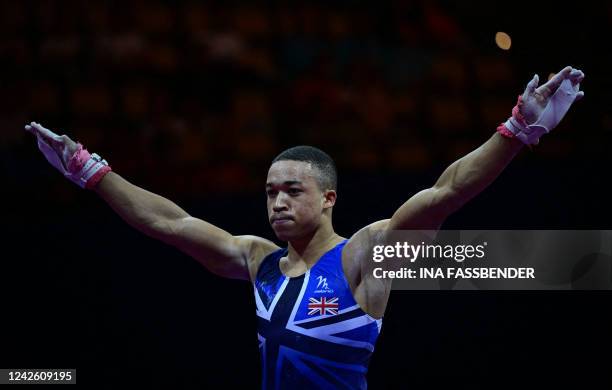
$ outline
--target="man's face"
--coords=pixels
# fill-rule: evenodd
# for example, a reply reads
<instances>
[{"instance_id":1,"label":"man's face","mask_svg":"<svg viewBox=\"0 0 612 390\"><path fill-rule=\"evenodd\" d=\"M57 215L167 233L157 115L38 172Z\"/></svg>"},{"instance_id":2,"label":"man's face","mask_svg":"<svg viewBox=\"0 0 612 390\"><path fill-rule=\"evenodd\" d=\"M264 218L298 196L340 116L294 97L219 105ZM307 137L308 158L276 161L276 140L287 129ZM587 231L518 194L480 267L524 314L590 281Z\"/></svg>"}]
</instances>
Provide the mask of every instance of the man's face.
<instances>
[{"instance_id":1,"label":"man's face","mask_svg":"<svg viewBox=\"0 0 612 390\"><path fill-rule=\"evenodd\" d=\"M285 241L302 238L313 232L320 223L323 209L333 206L333 201L326 200L325 193L320 189L316 179L318 172L310 163L298 161L286 160L276 162L270 167L267 178L266 186L268 215L272 228L279 239Z\"/></svg>"}]
</instances>

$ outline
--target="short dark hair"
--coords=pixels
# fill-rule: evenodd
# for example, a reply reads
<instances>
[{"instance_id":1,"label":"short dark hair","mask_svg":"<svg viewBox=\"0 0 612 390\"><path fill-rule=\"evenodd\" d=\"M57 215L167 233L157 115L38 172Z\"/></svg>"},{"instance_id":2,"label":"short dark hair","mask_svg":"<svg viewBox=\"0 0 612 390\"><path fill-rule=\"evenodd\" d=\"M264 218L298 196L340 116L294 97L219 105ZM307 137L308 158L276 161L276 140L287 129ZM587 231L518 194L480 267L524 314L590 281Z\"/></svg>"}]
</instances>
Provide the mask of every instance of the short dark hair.
<instances>
[{"instance_id":1,"label":"short dark hair","mask_svg":"<svg viewBox=\"0 0 612 390\"><path fill-rule=\"evenodd\" d=\"M319 173L316 179L321 190L336 190L337 184L337 172L335 164L332 158L327 154L321 150L315 147L304 145L288 148L272 160L272 164L278 161L290 160L295 161L301 161L311 163L314 168L316 168Z\"/></svg>"}]
</instances>

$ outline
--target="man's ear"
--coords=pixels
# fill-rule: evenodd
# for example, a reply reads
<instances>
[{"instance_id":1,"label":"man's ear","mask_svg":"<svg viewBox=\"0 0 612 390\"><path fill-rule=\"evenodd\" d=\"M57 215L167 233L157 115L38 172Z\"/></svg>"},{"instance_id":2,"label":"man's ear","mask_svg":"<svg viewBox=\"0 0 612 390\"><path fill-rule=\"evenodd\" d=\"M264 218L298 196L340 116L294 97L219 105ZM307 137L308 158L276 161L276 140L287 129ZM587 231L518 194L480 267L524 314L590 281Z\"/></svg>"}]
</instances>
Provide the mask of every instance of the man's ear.
<instances>
[{"instance_id":1,"label":"man's ear","mask_svg":"<svg viewBox=\"0 0 612 390\"><path fill-rule=\"evenodd\" d=\"M337 196L337 194L335 190L325 190L323 194L323 207L324 209L333 207L335 204Z\"/></svg>"}]
</instances>

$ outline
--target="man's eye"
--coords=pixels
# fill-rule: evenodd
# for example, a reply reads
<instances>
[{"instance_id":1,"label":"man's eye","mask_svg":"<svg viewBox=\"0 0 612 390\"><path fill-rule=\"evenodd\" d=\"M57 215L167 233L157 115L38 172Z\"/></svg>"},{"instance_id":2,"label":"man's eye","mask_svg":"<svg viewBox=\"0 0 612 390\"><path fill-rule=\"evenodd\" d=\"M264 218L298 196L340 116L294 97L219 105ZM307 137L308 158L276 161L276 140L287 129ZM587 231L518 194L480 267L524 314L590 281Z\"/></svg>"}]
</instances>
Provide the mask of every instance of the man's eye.
<instances>
[{"instance_id":1,"label":"man's eye","mask_svg":"<svg viewBox=\"0 0 612 390\"><path fill-rule=\"evenodd\" d=\"M292 189L289 189L288 193L291 195L296 195L302 192L300 189L294 188L290 188Z\"/></svg>"},{"instance_id":2,"label":"man's eye","mask_svg":"<svg viewBox=\"0 0 612 390\"><path fill-rule=\"evenodd\" d=\"M269 191L266 191L267 196L270 197L274 196L276 195L276 191L271 190L267 190Z\"/></svg>"}]
</instances>

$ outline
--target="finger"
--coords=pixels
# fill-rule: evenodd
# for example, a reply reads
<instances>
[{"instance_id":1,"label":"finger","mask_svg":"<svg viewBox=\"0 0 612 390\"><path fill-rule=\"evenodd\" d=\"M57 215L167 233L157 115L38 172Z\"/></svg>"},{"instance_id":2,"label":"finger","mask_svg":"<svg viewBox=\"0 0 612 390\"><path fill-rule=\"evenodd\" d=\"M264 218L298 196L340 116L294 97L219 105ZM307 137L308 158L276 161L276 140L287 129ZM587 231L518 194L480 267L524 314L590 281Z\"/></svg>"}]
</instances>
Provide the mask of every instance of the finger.
<instances>
[{"instance_id":1,"label":"finger","mask_svg":"<svg viewBox=\"0 0 612 390\"><path fill-rule=\"evenodd\" d=\"M535 74L531 81L527 84L525 92L528 94L533 94L533 93L537 87L539 82L539 76L536 74Z\"/></svg>"},{"instance_id":2,"label":"finger","mask_svg":"<svg viewBox=\"0 0 612 390\"><path fill-rule=\"evenodd\" d=\"M536 92L540 94L545 98L553 94L557 89L563 80L568 77L572 70L572 69L569 65L562 70L551 78L547 83L539 87Z\"/></svg>"},{"instance_id":3,"label":"finger","mask_svg":"<svg viewBox=\"0 0 612 390\"><path fill-rule=\"evenodd\" d=\"M50 130L35 122L31 122L31 126L36 132L36 134L40 135L46 142L50 144L61 143L62 141L61 137L56 134Z\"/></svg>"},{"instance_id":4,"label":"finger","mask_svg":"<svg viewBox=\"0 0 612 390\"><path fill-rule=\"evenodd\" d=\"M24 126L25 130L35 135L39 142L42 142L50 146L52 146L52 140L48 138L45 134L41 133L35 126L35 122L31 122L31 123Z\"/></svg>"},{"instance_id":5,"label":"finger","mask_svg":"<svg viewBox=\"0 0 612 390\"><path fill-rule=\"evenodd\" d=\"M36 135L38 131L37 130L34 126L35 122L30 122L30 124L26 124L24 127L25 130L32 133L32 134Z\"/></svg>"},{"instance_id":6,"label":"finger","mask_svg":"<svg viewBox=\"0 0 612 390\"><path fill-rule=\"evenodd\" d=\"M569 77L572 82L572 86L573 84L575 86L580 84L584 78L584 74L582 71L575 69L570 75Z\"/></svg>"},{"instance_id":7,"label":"finger","mask_svg":"<svg viewBox=\"0 0 612 390\"><path fill-rule=\"evenodd\" d=\"M581 75L583 75L583 72L580 70L575 68L570 72L569 77L571 78L575 78Z\"/></svg>"},{"instance_id":8,"label":"finger","mask_svg":"<svg viewBox=\"0 0 612 390\"><path fill-rule=\"evenodd\" d=\"M529 97L529 96L533 95L538 85L539 81L539 77L536 73L533 78L529 82L527 85L525 90L522 96L523 101L526 101Z\"/></svg>"},{"instance_id":9,"label":"finger","mask_svg":"<svg viewBox=\"0 0 612 390\"><path fill-rule=\"evenodd\" d=\"M579 91L576 96L574 102L577 101L581 100L584 96L584 92L583 91Z\"/></svg>"}]
</instances>

